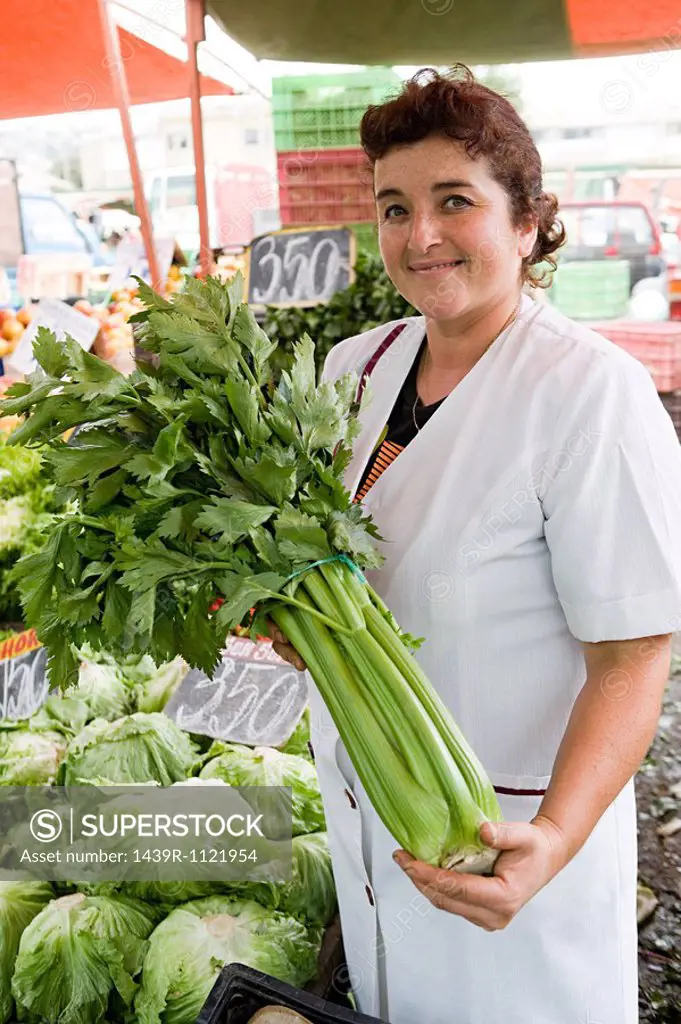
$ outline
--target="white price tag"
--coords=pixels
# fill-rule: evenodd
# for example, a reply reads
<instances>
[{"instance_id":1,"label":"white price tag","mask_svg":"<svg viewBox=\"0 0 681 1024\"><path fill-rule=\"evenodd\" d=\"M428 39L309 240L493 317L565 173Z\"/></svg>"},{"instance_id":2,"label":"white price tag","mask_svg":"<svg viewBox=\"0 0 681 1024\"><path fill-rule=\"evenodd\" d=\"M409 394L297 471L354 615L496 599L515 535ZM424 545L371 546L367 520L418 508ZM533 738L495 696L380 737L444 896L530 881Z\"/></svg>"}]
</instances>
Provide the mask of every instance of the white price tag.
<instances>
[{"instance_id":1,"label":"white price tag","mask_svg":"<svg viewBox=\"0 0 681 1024\"><path fill-rule=\"evenodd\" d=\"M53 331L60 341L68 334L72 337L87 351L92 347L100 326L99 321L80 312L66 303L52 299L45 299L39 303L35 316L24 332L14 352L3 360L7 372L11 375L27 375L35 370L36 362L33 353L33 344L39 327L43 326Z\"/></svg>"}]
</instances>

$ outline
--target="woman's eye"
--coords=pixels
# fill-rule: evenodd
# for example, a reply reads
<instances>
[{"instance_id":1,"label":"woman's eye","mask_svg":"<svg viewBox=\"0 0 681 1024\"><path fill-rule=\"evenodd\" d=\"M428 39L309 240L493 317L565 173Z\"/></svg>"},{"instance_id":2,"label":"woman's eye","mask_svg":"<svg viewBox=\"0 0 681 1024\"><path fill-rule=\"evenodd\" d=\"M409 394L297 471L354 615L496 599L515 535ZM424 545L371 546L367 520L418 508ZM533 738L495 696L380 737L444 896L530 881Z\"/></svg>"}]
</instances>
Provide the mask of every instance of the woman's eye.
<instances>
[{"instance_id":1,"label":"woman's eye","mask_svg":"<svg viewBox=\"0 0 681 1024\"><path fill-rule=\"evenodd\" d=\"M383 216L385 220L390 219L394 219L395 217L405 213L406 212L404 207L398 204L392 204L385 209Z\"/></svg>"},{"instance_id":2,"label":"woman's eye","mask_svg":"<svg viewBox=\"0 0 681 1024\"><path fill-rule=\"evenodd\" d=\"M471 205L469 200L465 197L460 195L453 195L448 197L444 201L444 205L456 209L465 207Z\"/></svg>"}]
</instances>

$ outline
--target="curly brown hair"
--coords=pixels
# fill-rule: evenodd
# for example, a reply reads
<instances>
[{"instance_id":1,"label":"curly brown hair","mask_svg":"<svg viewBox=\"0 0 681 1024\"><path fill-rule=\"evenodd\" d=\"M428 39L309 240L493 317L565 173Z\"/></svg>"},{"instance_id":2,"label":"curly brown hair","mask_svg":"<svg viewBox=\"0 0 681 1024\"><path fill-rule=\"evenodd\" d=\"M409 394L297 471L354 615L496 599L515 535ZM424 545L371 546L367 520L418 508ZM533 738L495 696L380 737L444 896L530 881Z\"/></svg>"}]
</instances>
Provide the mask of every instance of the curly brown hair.
<instances>
[{"instance_id":1,"label":"curly brown hair","mask_svg":"<svg viewBox=\"0 0 681 1024\"><path fill-rule=\"evenodd\" d=\"M372 165L394 146L416 143L432 135L442 135L463 143L470 158L485 157L492 175L509 196L513 220L516 226L531 218L537 222L538 234L532 253L523 259L523 281L539 288L550 285L550 274L556 267L555 252L565 243L565 229L558 217L558 198L554 195L543 191L541 159L528 127L508 99L479 82L467 66L457 63L445 74L429 68L422 69L404 84L399 94L379 105L370 106L362 117L360 132L362 146ZM541 272L535 268L543 264Z\"/></svg>"}]
</instances>

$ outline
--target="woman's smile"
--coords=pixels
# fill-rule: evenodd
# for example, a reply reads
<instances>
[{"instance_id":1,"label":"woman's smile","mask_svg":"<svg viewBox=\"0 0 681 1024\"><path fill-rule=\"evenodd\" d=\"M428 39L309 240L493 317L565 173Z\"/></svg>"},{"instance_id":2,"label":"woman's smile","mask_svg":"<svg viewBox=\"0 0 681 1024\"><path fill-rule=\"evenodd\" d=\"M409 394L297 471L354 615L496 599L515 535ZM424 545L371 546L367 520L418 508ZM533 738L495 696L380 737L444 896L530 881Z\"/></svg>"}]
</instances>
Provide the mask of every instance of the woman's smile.
<instances>
[{"instance_id":1,"label":"woman's smile","mask_svg":"<svg viewBox=\"0 0 681 1024\"><path fill-rule=\"evenodd\" d=\"M412 272L422 277L446 277L453 270L464 265L467 261L460 259L456 260L452 259L451 260L427 261L415 261L407 265L408 269Z\"/></svg>"}]
</instances>

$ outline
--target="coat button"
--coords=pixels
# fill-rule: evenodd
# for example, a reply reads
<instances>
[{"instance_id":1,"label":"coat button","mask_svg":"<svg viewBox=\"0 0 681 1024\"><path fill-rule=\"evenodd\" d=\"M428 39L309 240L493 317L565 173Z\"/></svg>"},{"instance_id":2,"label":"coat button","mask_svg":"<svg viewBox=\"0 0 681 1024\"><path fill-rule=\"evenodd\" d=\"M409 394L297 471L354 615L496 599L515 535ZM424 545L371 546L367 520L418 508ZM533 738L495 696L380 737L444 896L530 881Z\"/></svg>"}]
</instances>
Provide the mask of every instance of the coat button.
<instances>
[{"instance_id":1,"label":"coat button","mask_svg":"<svg viewBox=\"0 0 681 1024\"><path fill-rule=\"evenodd\" d=\"M351 808L356 810L357 805L356 801L353 795L349 790L350 789L345 789L344 792L348 799Z\"/></svg>"},{"instance_id":2,"label":"coat button","mask_svg":"<svg viewBox=\"0 0 681 1024\"><path fill-rule=\"evenodd\" d=\"M373 893L368 883L365 887L365 890L370 906L375 907L375 901Z\"/></svg>"}]
</instances>

